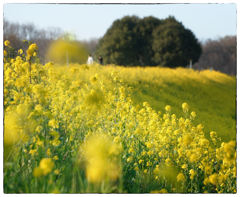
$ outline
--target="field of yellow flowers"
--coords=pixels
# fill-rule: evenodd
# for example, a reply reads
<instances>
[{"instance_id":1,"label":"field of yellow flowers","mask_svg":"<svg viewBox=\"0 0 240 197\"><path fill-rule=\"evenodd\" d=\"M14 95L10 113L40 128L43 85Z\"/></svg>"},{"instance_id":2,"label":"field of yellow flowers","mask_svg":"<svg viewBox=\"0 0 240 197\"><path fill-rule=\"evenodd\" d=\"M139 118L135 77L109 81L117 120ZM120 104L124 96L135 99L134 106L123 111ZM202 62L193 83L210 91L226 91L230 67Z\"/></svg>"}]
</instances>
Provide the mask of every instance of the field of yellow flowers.
<instances>
[{"instance_id":1,"label":"field of yellow flowers","mask_svg":"<svg viewBox=\"0 0 240 197\"><path fill-rule=\"evenodd\" d=\"M91 66L85 65L73 64L66 66L57 65L51 62L44 65L38 63L37 54L38 46L33 43L28 43L29 47L25 55L22 50L18 50L18 56L13 59L9 58L8 50L4 50L4 193L11 193L236 193L236 145L234 129L229 140L221 140L217 130L204 132L207 128L202 124L197 122L199 111L206 106L201 103L201 99L196 97L196 105L188 103L190 92L185 92L186 96L174 95L170 87L172 82L177 81L179 92L186 89L180 87L191 85L180 79L187 76L187 69L174 70L162 69L161 76L155 74L156 70L137 68L104 67L97 64ZM218 85L227 89L223 84L225 80L230 83L235 80L219 73L208 73L203 73L205 80L199 90L203 94L202 97L207 96L201 88L205 85ZM170 103L162 107L162 98L157 96L154 99L159 101L158 109L150 104L157 105L154 100L147 100L146 90L154 98L154 89L159 92L165 93L170 96L164 98ZM201 80L193 73L189 73L193 80ZM175 106L181 107L181 112L173 113ZM10 41L4 41L6 47L11 48ZM139 86L147 88L139 91ZM209 78L213 78L215 82L210 82ZM148 78L151 73L152 81ZM181 73L180 77L177 72Z\"/></svg>"},{"instance_id":2,"label":"field of yellow flowers","mask_svg":"<svg viewBox=\"0 0 240 197\"><path fill-rule=\"evenodd\" d=\"M132 97L135 104L141 106L143 102L148 101L152 108L156 110L164 113L164 109L166 105L170 105L173 108L171 112L175 114L179 117L183 116L182 110L179 104L185 102L196 112L197 116L195 120L195 124L200 124L204 125L204 129L207 139L210 139L210 131L217 131L218 135L225 141L236 140L236 77L229 76L220 72L207 70L201 71L196 71L192 69L176 68L177 69L161 68L124 68L124 69L117 67L117 70L120 76L128 86L133 87L133 92Z\"/></svg>"}]
</instances>

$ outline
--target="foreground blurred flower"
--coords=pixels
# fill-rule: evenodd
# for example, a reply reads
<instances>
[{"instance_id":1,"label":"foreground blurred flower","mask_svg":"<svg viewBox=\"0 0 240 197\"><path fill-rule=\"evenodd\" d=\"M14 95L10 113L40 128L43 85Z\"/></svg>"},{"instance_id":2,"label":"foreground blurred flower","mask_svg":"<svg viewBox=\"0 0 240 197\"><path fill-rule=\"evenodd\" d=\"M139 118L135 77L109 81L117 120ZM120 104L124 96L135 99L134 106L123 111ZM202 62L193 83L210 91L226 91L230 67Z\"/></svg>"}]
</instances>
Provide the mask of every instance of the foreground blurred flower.
<instances>
[{"instance_id":1,"label":"foreground blurred flower","mask_svg":"<svg viewBox=\"0 0 240 197\"><path fill-rule=\"evenodd\" d=\"M25 120L25 113L27 110L25 107L25 112L23 112L19 106L21 105L19 105L17 109L6 112L4 118L4 158L6 159L9 155L11 151L14 147L15 145L23 142L27 140L28 136L27 133L27 129L25 125L24 126Z\"/></svg>"},{"instance_id":2,"label":"foreground blurred flower","mask_svg":"<svg viewBox=\"0 0 240 197\"><path fill-rule=\"evenodd\" d=\"M218 175L215 173L211 175L210 174L209 179L210 183L213 183L211 184L216 185L218 181Z\"/></svg>"},{"instance_id":3,"label":"foreground blurred flower","mask_svg":"<svg viewBox=\"0 0 240 197\"><path fill-rule=\"evenodd\" d=\"M33 174L34 177L38 177L42 176L43 172L41 168L40 167L36 167L35 169L34 167Z\"/></svg>"},{"instance_id":4,"label":"foreground blurred flower","mask_svg":"<svg viewBox=\"0 0 240 197\"><path fill-rule=\"evenodd\" d=\"M41 177L39 176L50 174L48 173L52 172L53 166L54 168L54 163L51 158L43 158L40 162L38 167L35 167L33 171L33 176L36 177Z\"/></svg>"},{"instance_id":5,"label":"foreground blurred flower","mask_svg":"<svg viewBox=\"0 0 240 197\"><path fill-rule=\"evenodd\" d=\"M43 174L45 175L51 172L54 165L54 163L51 158L43 158L40 162L39 167L43 170Z\"/></svg>"},{"instance_id":6,"label":"foreground blurred flower","mask_svg":"<svg viewBox=\"0 0 240 197\"><path fill-rule=\"evenodd\" d=\"M118 148L119 149L121 149L121 145L116 148L116 146L113 142L108 136L104 134L100 135L101 134L96 134L94 135L93 135L83 144L82 149L83 154L86 160L86 175L89 182L95 183L99 183L105 180L116 180L119 176L121 172L120 168L116 161L116 157L119 152ZM112 151L108 150L113 150L112 146L114 146L114 150L116 150L115 155L114 155Z\"/></svg>"}]
</instances>

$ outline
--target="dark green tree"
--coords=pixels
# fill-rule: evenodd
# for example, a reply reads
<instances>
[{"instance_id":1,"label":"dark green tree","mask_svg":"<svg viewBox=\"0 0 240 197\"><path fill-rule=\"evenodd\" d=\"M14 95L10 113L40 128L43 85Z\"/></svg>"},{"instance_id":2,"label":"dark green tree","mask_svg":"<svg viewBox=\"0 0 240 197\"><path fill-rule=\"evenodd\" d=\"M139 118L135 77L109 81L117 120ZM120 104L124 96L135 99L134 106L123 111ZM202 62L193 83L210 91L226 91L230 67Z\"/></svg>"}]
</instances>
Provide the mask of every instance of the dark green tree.
<instances>
[{"instance_id":1,"label":"dark green tree","mask_svg":"<svg viewBox=\"0 0 240 197\"><path fill-rule=\"evenodd\" d=\"M172 67L184 66L188 65L191 59L193 63L197 61L201 53L201 47L197 40L191 31L187 29L173 17L170 17L164 20L160 20L151 16L140 19L136 16L127 16L120 19L116 20L100 40L96 48L95 59L100 55L103 57L103 64L112 64L128 66L156 66L158 65Z\"/></svg>"},{"instance_id":2,"label":"dark green tree","mask_svg":"<svg viewBox=\"0 0 240 197\"><path fill-rule=\"evenodd\" d=\"M116 20L112 25L107 31L103 38L99 40L99 44L97 46L95 56L95 60L100 54L103 58L103 63L106 64L126 65L133 66L138 64L138 49L139 47L138 36L136 36L137 31L137 20L139 20L140 19L136 16L126 16L120 20Z\"/></svg>"},{"instance_id":3,"label":"dark green tree","mask_svg":"<svg viewBox=\"0 0 240 197\"><path fill-rule=\"evenodd\" d=\"M172 67L172 68L181 66L185 67L185 66L189 65L190 59L194 63L198 61L202 51L201 46L194 35L191 31L187 29L173 17L170 16L169 18L165 19L161 25L156 28L153 32L153 36L154 38L152 43L152 47L155 53L154 58L155 62L159 65L166 67Z\"/></svg>"},{"instance_id":4,"label":"dark green tree","mask_svg":"<svg viewBox=\"0 0 240 197\"><path fill-rule=\"evenodd\" d=\"M152 34L154 29L156 29L162 22L162 21L154 17L150 16L148 17L146 17L140 20L138 20L137 29L137 36L139 37L138 41L139 41L138 55L139 59L139 65L144 66L156 66L156 62L154 60L154 52L152 48L153 36Z\"/></svg>"},{"instance_id":5,"label":"dark green tree","mask_svg":"<svg viewBox=\"0 0 240 197\"><path fill-rule=\"evenodd\" d=\"M97 45L95 58L97 58L100 54L103 58L104 64L108 64L112 63L117 65L132 66L156 66L155 60L153 62L154 52L151 45L153 38L152 33L155 28L160 24L161 24L161 20L158 19L151 16L140 19L136 16L126 16L120 20L116 20L108 30L101 40L100 38L99 44Z\"/></svg>"}]
</instances>

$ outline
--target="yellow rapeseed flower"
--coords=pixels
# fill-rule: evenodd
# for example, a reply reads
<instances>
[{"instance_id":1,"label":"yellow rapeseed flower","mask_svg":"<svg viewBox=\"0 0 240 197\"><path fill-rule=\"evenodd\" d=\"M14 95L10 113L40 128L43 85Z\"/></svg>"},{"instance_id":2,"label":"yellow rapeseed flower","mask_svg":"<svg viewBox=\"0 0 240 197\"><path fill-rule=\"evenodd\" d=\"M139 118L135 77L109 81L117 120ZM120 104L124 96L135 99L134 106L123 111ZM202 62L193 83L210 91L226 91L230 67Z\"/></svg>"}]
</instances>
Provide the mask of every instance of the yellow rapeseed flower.
<instances>
[{"instance_id":1,"label":"yellow rapeseed flower","mask_svg":"<svg viewBox=\"0 0 240 197\"><path fill-rule=\"evenodd\" d=\"M57 146L62 142L56 138L53 140L52 139L52 144L53 146Z\"/></svg>"},{"instance_id":2,"label":"yellow rapeseed flower","mask_svg":"<svg viewBox=\"0 0 240 197\"><path fill-rule=\"evenodd\" d=\"M44 175L46 175L51 172L54 166L54 163L51 158L44 158L40 161L39 166L42 170Z\"/></svg>"},{"instance_id":3,"label":"yellow rapeseed flower","mask_svg":"<svg viewBox=\"0 0 240 197\"><path fill-rule=\"evenodd\" d=\"M165 108L166 111L171 111L171 106L169 105L168 104Z\"/></svg>"},{"instance_id":4,"label":"yellow rapeseed flower","mask_svg":"<svg viewBox=\"0 0 240 197\"><path fill-rule=\"evenodd\" d=\"M194 119L196 117L196 113L193 111L192 110L191 115Z\"/></svg>"},{"instance_id":5,"label":"yellow rapeseed flower","mask_svg":"<svg viewBox=\"0 0 240 197\"><path fill-rule=\"evenodd\" d=\"M136 151L132 148L130 148L128 152L130 153L134 153Z\"/></svg>"},{"instance_id":6,"label":"yellow rapeseed flower","mask_svg":"<svg viewBox=\"0 0 240 197\"><path fill-rule=\"evenodd\" d=\"M86 170L86 176L89 181L93 183L98 183L108 178L113 179L117 179L120 173L120 169L119 167L113 158L117 158L113 156L110 157L109 152L109 148L110 150L112 145L113 147L112 140L106 135L101 135L97 134L89 137L82 147L82 150L87 163Z\"/></svg>"},{"instance_id":7,"label":"yellow rapeseed flower","mask_svg":"<svg viewBox=\"0 0 240 197\"><path fill-rule=\"evenodd\" d=\"M187 164L183 164L181 167L183 169L185 169L189 166Z\"/></svg>"},{"instance_id":8,"label":"yellow rapeseed flower","mask_svg":"<svg viewBox=\"0 0 240 197\"><path fill-rule=\"evenodd\" d=\"M188 112L189 108L187 103L183 103L182 106L184 112Z\"/></svg>"},{"instance_id":9,"label":"yellow rapeseed flower","mask_svg":"<svg viewBox=\"0 0 240 197\"><path fill-rule=\"evenodd\" d=\"M165 160L165 164L168 166L172 165L171 164L171 160L172 159L168 158Z\"/></svg>"},{"instance_id":10,"label":"yellow rapeseed flower","mask_svg":"<svg viewBox=\"0 0 240 197\"><path fill-rule=\"evenodd\" d=\"M29 155L30 153L33 157L37 152L37 150L36 149L32 149L29 151Z\"/></svg>"},{"instance_id":11,"label":"yellow rapeseed flower","mask_svg":"<svg viewBox=\"0 0 240 197\"><path fill-rule=\"evenodd\" d=\"M189 172L190 176L190 179L194 179L194 177L196 174L196 173L192 168Z\"/></svg>"},{"instance_id":12,"label":"yellow rapeseed flower","mask_svg":"<svg viewBox=\"0 0 240 197\"><path fill-rule=\"evenodd\" d=\"M43 175L43 171L42 168L38 167L35 167L33 171L33 176L35 177L39 177Z\"/></svg>"},{"instance_id":13,"label":"yellow rapeseed flower","mask_svg":"<svg viewBox=\"0 0 240 197\"><path fill-rule=\"evenodd\" d=\"M197 155L197 154L194 153L190 155L190 157L189 161L192 163L196 163L199 159Z\"/></svg>"},{"instance_id":14,"label":"yellow rapeseed flower","mask_svg":"<svg viewBox=\"0 0 240 197\"><path fill-rule=\"evenodd\" d=\"M139 167L136 166L134 169L134 170L139 171Z\"/></svg>"},{"instance_id":15,"label":"yellow rapeseed flower","mask_svg":"<svg viewBox=\"0 0 240 197\"><path fill-rule=\"evenodd\" d=\"M4 43L5 46L10 47L10 41L8 40L7 39Z\"/></svg>"},{"instance_id":16,"label":"yellow rapeseed flower","mask_svg":"<svg viewBox=\"0 0 240 197\"><path fill-rule=\"evenodd\" d=\"M145 160L140 159L139 161L139 165L140 164Z\"/></svg>"},{"instance_id":17,"label":"yellow rapeseed flower","mask_svg":"<svg viewBox=\"0 0 240 197\"><path fill-rule=\"evenodd\" d=\"M54 156L53 159L54 160L59 160L58 156Z\"/></svg>"},{"instance_id":18,"label":"yellow rapeseed flower","mask_svg":"<svg viewBox=\"0 0 240 197\"><path fill-rule=\"evenodd\" d=\"M182 139L183 140L183 144L186 146L188 146L193 140L193 139L189 134L185 134Z\"/></svg>"},{"instance_id":19,"label":"yellow rapeseed flower","mask_svg":"<svg viewBox=\"0 0 240 197\"><path fill-rule=\"evenodd\" d=\"M112 78L113 77L117 74L117 71L113 71L111 74Z\"/></svg>"},{"instance_id":20,"label":"yellow rapeseed flower","mask_svg":"<svg viewBox=\"0 0 240 197\"><path fill-rule=\"evenodd\" d=\"M97 77L93 76L92 78L91 76L91 83L93 84L97 82Z\"/></svg>"},{"instance_id":21,"label":"yellow rapeseed flower","mask_svg":"<svg viewBox=\"0 0 240 197\"><path fill-rule=\"evenodd\" d=\"M27 54L29 58L30 57L33 56L34 52L36 52L37 49L38 51L38 46L34 43L32 44L31 44L27 50Z\"/></svg>"},{"instance_id":22,"label":"yellow rapeseed flower","mask_svg":"<svg viewBox=\"0 0 240 197\"><path fill-rule=\"evenodd\" d=\"M51 151L49 147L47 150L47 155L50 156L51 155Z\"/></svg>"},{"instance_id":23,"label":"yellow rapeseed flower","mask_svg":"<svg viewBox=\"0 0 240 197\"><path fill-rule=\"evenodd\" d=\"M134 158L132 157L134 156L130 156L127 160L127 162L132 162Z\"/></svg>"},{"instance_id":24,"label":"yellow rapeseed flower","mask_svg":"<svg viewBox=\"0 0 240 197\"><path fill-rule=\"evenodd\" d=\"M209 183L209 179L210 178L206 177L203 182L205 186L206 185Z\"/></svg>"},{"instance_id":25,"label":"yellow rapeseed flower","mask_svg":"<svg viewBox=\"0 0 240 197\"><path fill-rule=\"evenodd\" d=\"M156 175L160 174L160 170L157 166L153 171L155 175L156 173Z\"/></svg>"},{"instance_id":26,"label":"yellow rapeseed flower","mask_svg":"<svg viewBox=\"0 0 240 197\"><path fill-rule=\"evenodd\" d=\"M166 189L164 188L160 190L154 190L149 193L168 193Z\"/></svg>"},{"instance_id":27,"label":"yellow rapeseed flower","mask_svg":"<svg viewBox=\"0 0 240 197\"><path fill-rule=\"evenodd\" d=\"M97 92L93 89L92 88L91 92L86 95L85 99L85 103L89 106L95 105L99 107L101 107L101 105L99 105L104 103L104 99L103 95L99 92Z\"/></svg>"},{"instance_id":28,"label":"yellow rapeseed flower","mask_svg":"<svg viewBox=\"0 0 240 197\"><path fill-rule=\"evenodd\" d=\"M234 157L236 152L236 143L235 141L231 141L229 142L224 144L224 153L225 153L224 157L226 161L230 161L236 158Z\"/></svg>"},{"instance_id":29,"label":"yellow rapeseed flower","mask_svg":"<svg viewBox=\"0 0 240 197\"><path fill-rule=\"evenodd\" d=\"M185 177L183 173L179 173L177 176L177 181L185 181L186 178Z\"/></svg>"},{"instance_id":30,"label":"yellow rapeseed flower","mask_svg":"<svg viewBox=\"0 0 240 197\"><path fill-rule=\"evenodd\" d=\"M226 182L224 181L228 178L227 177L225 174L221 174L218 178L219 185L220 183L221 185L221 186Z\"/></svg>"},{"instance_id":31,"label":"yellow rapeseed flower","mask_svg":"<svg viewBox=\"0 0 240 197\"><path fill-rule=\"evenodd\" d=\"M54 174L58 175L60 172L59 168L58 170L57 168L55 171L54 169Z\"/></svg>"},{"instance_id":32,"label":"yellow rapeseed flower","mask_svg":"<svg viewBox=\"0 0 240 197\"><path fill-rule=\"evenodd\" d=\"M29 48L30 49L38 50L38 45L37 47L36 43L34 43L30 45Z\"/></svg>"},{"instance_id":33,"label":"yellow rapeseed flower","mask_svg":"<svg viewBox=\"0 0 240 197\"><path fill-rule=\"evenodd\" d=\"M21 50L20 48L18 51L19 54L22 54L23 52L22 48Z\"/></svg>"},{"instance_id":34,"label":"yellow rapeseed flower","mask_svg":"<svg viewBox=\"0 0 240 197\"><path fill-rule=\"evenodd\" d=\"M159 193L168 193L168 191L164 188L160 190Z\"/></svg>"},{"instance_id":35,"label":"yellow rapeseed flower","mask_svg":"<svg viewBox=\"0 0 240 197\"><path fill-rule=\"evenodd\" d=\"M207 174L210 174L212 171L212 167L210 165L206 165L204 168L204 172Z\"/></svg>"},{"instance_id":36,"label":"yellow rapeseed flower","mask_svg":"<svg viewBox=\"0 0 240 197\"><path fill-rule=\"evenodd\" d=\"M217 138L217 133L215 131L211 131L210 133L210 137L213 138Z\"/></svg>"},{"instance_id":37,"label":"yellow rapeseed flower","mask_svg":"<svg viewBox=\"0 0 240 197\"><path fill-rule=\"evenodd\" d=\"M211 175L210 174L209 179L210 183L213 183L211 184L216 185L218 182L218 175L215 173Z\"/></svg>"}]
</instances>

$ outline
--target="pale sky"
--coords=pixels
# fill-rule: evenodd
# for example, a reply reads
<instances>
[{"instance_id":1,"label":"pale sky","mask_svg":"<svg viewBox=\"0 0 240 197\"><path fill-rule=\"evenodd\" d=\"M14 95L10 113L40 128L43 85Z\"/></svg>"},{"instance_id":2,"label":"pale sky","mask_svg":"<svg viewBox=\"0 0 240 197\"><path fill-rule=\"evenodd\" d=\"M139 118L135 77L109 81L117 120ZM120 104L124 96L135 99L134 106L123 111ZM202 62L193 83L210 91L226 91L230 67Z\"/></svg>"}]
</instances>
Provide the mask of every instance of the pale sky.
<instances>
[{"instance_id":1,"label":"pale sky","mask_svg":"<svg viewBox=\"0 0 240 197\"><path fill-rule=\"evenodd\" d=\"M149 16L155 17L159 19L164 19L171 15L173 16L187 28L191 30L199 41L202 41L208 39L215 39L229 35L237 35L237 3L215 3L211 4L207 3L173 4L139 3L125 4L121 3L117 4L108 3L104 4L96 4L92 3L84 4L73 4L52 3L45 4L27 3L19 3L16 1L13 3L4 2L3 7L3 17L10 22L22 24L27 24L32 23L39 29L47 29L49 27L58 27L65 32L71 32L75 34L78 40L88 40L92 38L99 38L103 36L114 21L127 15L131 16L136 15L141 18Z\"/></svg>"}]
</instances>

